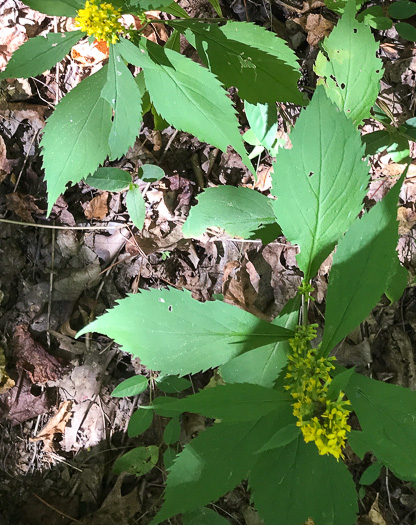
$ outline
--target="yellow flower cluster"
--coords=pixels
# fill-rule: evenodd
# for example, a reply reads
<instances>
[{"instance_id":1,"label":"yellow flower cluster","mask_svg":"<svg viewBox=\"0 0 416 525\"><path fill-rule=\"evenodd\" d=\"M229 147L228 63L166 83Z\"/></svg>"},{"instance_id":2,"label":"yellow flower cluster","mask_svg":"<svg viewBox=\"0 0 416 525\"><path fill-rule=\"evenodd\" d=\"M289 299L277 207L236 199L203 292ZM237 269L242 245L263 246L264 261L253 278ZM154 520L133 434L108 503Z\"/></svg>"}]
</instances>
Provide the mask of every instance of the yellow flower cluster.
<instances>
[{"instance_id":1,"label":"yellow flower cluster","mask_svg":"<svg viewBox=\"0 0 416 525\"><path fill-rule=\"evenodd\" d=\"M124 29L122 25L118 20L121 16L122 12L116 9L109 3L99 3L99 0L87 0L84 9L79 10L75 19L76 25L90 36L94 35L98 41L105 41L108 43L116 43L118 39L118 34Z\"/></svg>"},{"instance_id":2,"label":"yellow flower cluster","mask_svg":"<svg viewBox=\"0 0 416 525\"><path fill-rule=\"evenodd\" d=\"M321 455L331 454L337 458L343 457L342 450L345 444L347 432L352 430L348 423L350 401L344 399L344 393L340 392L336 401L327 397L328 389L332 379L329 373L334 367L331 361L336 359L332 357L326 358L318 356L318 349L311 348L310 341L316 337L316 325L297 326L295 337L289 340L292 352L288 357L288 371L285 377L285 387L296 401L293 405L293 413L298 419L297 425L301 428L305 442L314 441Z\"/></svg>"}]
</instances>

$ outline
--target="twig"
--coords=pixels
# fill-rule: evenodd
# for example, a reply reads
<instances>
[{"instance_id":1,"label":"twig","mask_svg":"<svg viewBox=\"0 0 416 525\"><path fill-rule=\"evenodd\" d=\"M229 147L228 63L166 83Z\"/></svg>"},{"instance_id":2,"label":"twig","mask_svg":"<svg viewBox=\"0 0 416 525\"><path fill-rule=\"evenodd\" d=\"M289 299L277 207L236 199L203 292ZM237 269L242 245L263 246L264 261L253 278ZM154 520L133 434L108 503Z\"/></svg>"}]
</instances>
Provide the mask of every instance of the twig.
<instances>
[{"instance_id":1,"label":"twig","mask_svg":"<svg viewBox=\"0 0 416 525\"><path fill-rule=\"evenodd\" d=\"M78 523L82 524L82 522L72 517L56 508L50 504L48 503L35 493L32 491L30 492L40 501L48 507L56 512L62 516L71 520L76 523Z\"/></svg>"},{"instance_id":2,"label":"twig","mask_svg":"<svg viewBox=\"0 0 416 525\"><path fill-rule=\"evenodd\" d=\"M131 223L114 224L103 226L102 225L90 226L68 226L50 225L33 223L20 221L16 221L8 219L0 218L0 223L6 223L15 225L20 226L24 226L41 228L63 230L86 230L84 231L93 230L102 230L121 229L125 227Z\"/></svg>"},{"instance_id":3,"label":"twig","mask_svg":"<svg viewBox=\"0 0 416 525\"><path fill-rule=\"evenodd\" d=\"M204 174L200 166L198 153L194 153L191 158L191 161L196 181L200 189L203 189L205 186Z\"/></svg>"},{"instance_id":4,"label":"twig","mask_svg":"<svg viewBox=\"0 0 416 525\"><path fill-rule=\"evenodd\" d=\"M51 264L49 280L48 308L47 311L47 334L46 332L48 348L50 349L50 332L49 334L50 326L50 322L52 306L53 284L54 269L55 249L55 242L56 232L53 228L52 233L52 241L51 254Z\"/></svg>"},{"instance_id":5,"label":"twig","mask_svg":"<svg viewBox=\"0 0 416 525\"><path fill-rule=\"evenodd\" d=\"M13 190L13 193L15 193L19 184L21 177L27 162L28 156L29 158L30 151L35 140L39 132L39 130L37 130L34 134L30 143L27 154L25 156L23 164L18 176L16 183Z\"/></svg>"},{"instance_id":6,"label":"twig","mask_svg":"<svg viewBox=\"0 0 416 525\"><path fill-rule=\"evenodd\" d=\"M167 152L172 144L178 133L178 130L175 130L174 132L169 139L169 140L159 160L158 159L158 164L161 164L163 161L165 157Z\"/></svg>"}]
</instances>

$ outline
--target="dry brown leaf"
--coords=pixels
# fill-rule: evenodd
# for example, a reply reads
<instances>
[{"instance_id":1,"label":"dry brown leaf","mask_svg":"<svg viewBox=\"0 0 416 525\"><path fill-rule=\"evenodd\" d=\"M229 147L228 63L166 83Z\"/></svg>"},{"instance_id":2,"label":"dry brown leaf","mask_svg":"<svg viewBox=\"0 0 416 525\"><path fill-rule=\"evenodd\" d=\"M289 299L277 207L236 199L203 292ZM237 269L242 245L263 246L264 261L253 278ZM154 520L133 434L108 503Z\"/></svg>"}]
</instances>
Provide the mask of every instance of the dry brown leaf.
<instances>
[{"instance_id":1,"label":"dry brown leaf","mask_svg":"<svg viewBox=\"0 0 416 525\"><path fill-rule=\"evenodd\" d=\"M84 67L91 67L96 65L100 63L104 60L108 58L109 54L109 50L106 43L95 40L91 46L88 42L77 43L71 50L71 57L79 66Z\"/></svg>"},{"instance_id":2,"label":"dry brown leaf","mask_svg":"<svg viewBox=\"0 0 416 525\"><path fill-rule=\"evenodd\" d=\"M148 39L155 43L161 44L162 43L166 43L169 37L169 34L164 24L152 23L147 25L142 32L143 36ZM143 23L137 16L131 15L123 15L123 19L125 24L129 26L133 25L137 30L142 29ZM152 20L156 20L160 19L161 11L147 11L146 14L147 19Z\"/></svg>"},{"instance_id":3,"label":"dry brown leaf","mask_svg":"<svg viewBox=\"0 0 416 525\"><path fill-rule=\"evenodd\" d=\"M48 411L50 406L46 390L35 396L32 392L33 383L24 375L20 375L16 385L4 394L0 395L0 414L11 422L12 425L17 425L44 413Z\"/></svg>"},{"instance_id":4,"label":"dry brown leaf","mask_svg":"<svg viewBox=\"0 0 416 525\"><path fill-rule=\"evenodd\" d=\"M107 203L108 199L108 192L103 192L92 199L86 206L84 210L84 213L87 219L95 219L102 220L107 216L108 212L108 207Z\"/></svg>"},{"instance_id":5,"label":"dry brown leaf","mask_svg":"<svg viewBox=\"0 0 416 525\"><path fill-rule=\"evenodd\" d=\"M386 525L386 522L383 517L380 511L380 510L378 502L379 496L377 493L377 496L368 514L368 518L371 520L371 524L374 525Z\"/></svg>"},{"instance_id":6,"label":"dry brown leaf","mask_svg":"<svg viewBox=\"0 0 416 525\"><path fill-rule=\"evenodd\" d=\"M7 195L6 196L6 205L9 210L13 212L26 222L35 223L32 214L41 214L45 213L35 204L35 198L31 195L26 195L19 193L12 193Z\"/></svg>"},{"instance_id":7,"label":"dry brown leaf","mask_svg":"<svg viewBox=\"0 0 416 525\"><path fill-rule=\"evenodd\" d=\"M72 401L66 401L61 404L57 413L52 417L41 431L33 438L29 438L30 442L44 441L44 452L54 452L54 439L56 434L63 434L66 426L71 416Z\"/></svg>"},{"instance_id":8,"label":"dry brown leaf","mask_svg":"<svg viewBox=\"0 0 416 525\"><path fill-rule=\"evenodd\" d=\"M416 212L411 209L412 208L398 207L397 218L399 222L399 235L405 235L409 233L409 232L416 223Z\"/></svg>"},{"instance_id":9,"label":"dry brown leaf","mask_svg":"<svg viewBox=\"0 0 416 525\"><path fill-rule=\"evenodd\" d=\"M28 330L28 327L24 325L18 325L15 329L12 342L15 357L17 361L15 366L19 370L24 370L28 375L32 383L44 383L57 380L61 373L62 366L56 358L46 352L42 345L33 339Z\"/></svg>"},{"instance_id":10,"label":"dry brown leaf","mask_svg":"<svg viewBox=\"0 0 416 525\"><path fill-rule=\"evenodd\" d=\"M2 394L11 389L15 384L14 380L9 377L7 373L5 368L6 366L6 361L3 348L0 345L0 394Z\"/></svg>"},{"instance_id":11,"label":"dry brown leaf","mask_svg":"<svg viewBox=\"0 0 416 525\"><path fill-rule=\"evenodd\" d=\"M13 52L17 49L27 40L27 36L17 26L9 27L5 27L3 26L0 33L0 69L4 69L6 66Z\"/></svg>"},{"instance_id":12,"label":"dry brown leaf","mask_svg":"<svg viewBox=\"0 0 416 525\"><path fill-rule=\"evenodd\" d=\"M10 162L7 158L7 152L5 143L3 138L0 134L0 183L4 180L6 176L10 173L11 169L11 164Z\"/></svg>"},{"instance_id":13,"label":"dry brown leaf","mask_svg":"<svg viewBox=\"0 0 416 525\"><path fill-rule=\"evenodd\" d=\"M320 14L316 14L310 13L299 18L292 20L299 24L307 33L307 41L311 46L316 47L318 43L330 34L334 26L335 25Z\"/></svg>"}]
</instances>

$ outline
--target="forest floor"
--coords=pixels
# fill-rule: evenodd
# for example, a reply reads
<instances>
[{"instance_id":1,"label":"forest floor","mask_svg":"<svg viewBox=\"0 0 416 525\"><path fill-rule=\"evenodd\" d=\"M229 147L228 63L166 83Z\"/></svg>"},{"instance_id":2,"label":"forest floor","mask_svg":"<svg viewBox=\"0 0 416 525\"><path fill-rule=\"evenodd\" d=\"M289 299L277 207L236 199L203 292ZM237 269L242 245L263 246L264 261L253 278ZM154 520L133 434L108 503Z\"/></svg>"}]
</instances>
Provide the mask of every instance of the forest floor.
<instances>
[{"instance_id":1,"label":"forest floor","mask_svg":"<svg viewBox=\"0 0 416 525\"><path fill-rule=\"evenodd\" d=\"M301 279L295 257L297 250L282 237L266 246L259 241L236 240L213 228L198 239L185 239L180 228L202 188L222 184L251 187L267 195L270 191L272 158L264 154L257 158L259 176L256 183L235 152L221 152L191 136L168 127L163 131L152 131L153 120L147 115L136 143L116 165L134 174L143 163L158 164L167 174L161 181L148 185L141 182L147 210L144 230L138 232L129 221L123 193L96 191L82 182L72 187L56 203L50 218L46 219L46 191L41 164L39 142L44 124L57 102L82 79L99 69L107 57L106 50L82 42L57 66L39 77L0 82L0 218L11 222L0 222L0 525L115 524L148 524L161 504L165 472L159 467L142 477L113 475L111 469L114 460L133 446L162 443L163 417L139 438L127 438L127 423L136 406L148 403L147 392L135 398L112 399L110 392L124 379L138 373L151 374L105 337L95 335L85 340L74 340L75 332L122 297L140 289L170 286L189 289L197 300L207 300L220 292L226 301L271 321L298 289ZM385 297L361 326L336 348L337 360L375 378L416 389L416 289L410 284L398 303L391 305ZM330 32L336 20L320 1L235 0L222 6L227 18L257 22L287 40L297 54L302 67L304 85L315 86L312 66L320 40ZM412 43L400 40L394 30L375 31L385 69L380 96L399 123L415 115L416 53ZM359 524L414 524L416 520L416 489L385 471L374 483L361 491ZM4 68L14 50L31 36L73 29L72 19L51 18L29 9L19 0L1 0L0 5L0 69ZM414 160L401 192L399 258L413 277L416 273L416 164ZM251 506L247 488L243 483L212 506L233 525L258 525L262 523ZM383 197L405 167L385 152L372 158L372 178L365 204L368 208ZM315 300L309 320L321 323L331 258L326 259L315 282ZM362 473L374 460L368 453L362 462L348 447L345 454L357 485ZM182 422L182 444L204 428L204 420L190 413ZM216 17L210 3L181 0L181 5L193 16ZM282 104L285 120L281 119L279 133L283 139L296 120L299 108ZM166 28L156 23L150 26L148 37L159 43L167 40ZM196 387L205 386L211 378L208 373L192 378ZM241 103L234 97L241 122L245 122ZM375 129L366 124L363 133ZM415 159L415 143L410 149ZM180 524L179 517L169 523Z\"/></svg>"}]
</instances>

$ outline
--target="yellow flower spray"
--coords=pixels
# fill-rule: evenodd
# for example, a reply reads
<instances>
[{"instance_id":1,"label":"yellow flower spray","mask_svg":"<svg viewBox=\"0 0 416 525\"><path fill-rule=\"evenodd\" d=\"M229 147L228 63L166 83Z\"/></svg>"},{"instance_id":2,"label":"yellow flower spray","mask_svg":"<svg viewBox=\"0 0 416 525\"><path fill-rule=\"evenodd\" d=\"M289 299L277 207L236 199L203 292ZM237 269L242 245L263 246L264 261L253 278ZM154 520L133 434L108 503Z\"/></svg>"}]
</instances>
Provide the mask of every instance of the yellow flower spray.
<instances>
[{"instance_id":1,"label":"yellow flower spray","mask_svg":"<svg viewBox=\"0 0 416 525\"><path fill-rule=\"evenodd\" d=\"M94 36L99 41L105 41L113 44L117 42L118 38L118 34L125 29L119 21L122 13L120 9L116 9L109 3L101 2L100 4L99 0L87 0L84 9L79 10L75 19L76 25L90 36Z\"/></svg>"},{"instance_id":2,"label":"yellow flower spray","mask_svg":"<svg viewBox=\"0 0 416 525\"><path fill-rule=\"evenodd\" d=\"M349 410L350 402L344 399L344 393L340 391L337 400L328 398L328 389L332 379L329 373L334 367L333 362L336 357L319 357L319 347L315 349L311 346L310 341L316 338L316 325L309 325L305 326L297 326L295 335L289 342L292 351L288 358L287 373L285 377L285 387L294 398L293 411L298 420L297 424L301 429L305 442L314 441L321 455L331 454L338 459L343 456L342 449L345 445L346 435L351 429L347 422L351 411ZM310 288L306 291L300 289L301 293L310 293Z\"/></svg>"}]
</instances>

